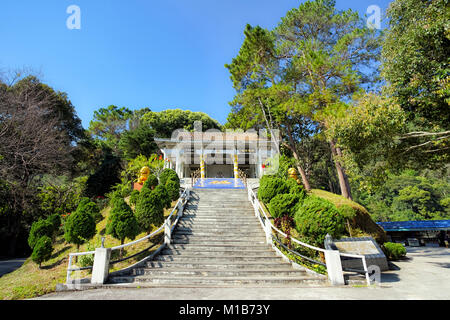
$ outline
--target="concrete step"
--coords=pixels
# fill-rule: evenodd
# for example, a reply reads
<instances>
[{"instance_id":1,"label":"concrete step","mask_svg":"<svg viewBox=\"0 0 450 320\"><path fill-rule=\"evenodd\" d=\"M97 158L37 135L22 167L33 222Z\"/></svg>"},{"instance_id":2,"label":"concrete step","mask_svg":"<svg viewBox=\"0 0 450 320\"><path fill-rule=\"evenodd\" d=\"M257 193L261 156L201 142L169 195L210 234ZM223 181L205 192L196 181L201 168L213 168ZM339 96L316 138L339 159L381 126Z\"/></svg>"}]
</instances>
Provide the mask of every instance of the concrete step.
<instances>
[{"instance_id":1,"label":"concrete step","mask_svg":"<svg viewBox=\"0 0 450 320\"><path fill-rule=\"evenodd\" d=\"M191 276L180 277L162 276L154 277L156 276L119 276L110 278L110 282L115 283L138 283L145 286L145 284L174 285L180 286L187 285L195 285L199 286L208 285L213 285L217 286L228 285L240 286L245 285L281 285L285 286L308 285L321 285L324 283L322 279L305 276L282 276L284 277L270 276L265 277L259 276L233 277L205 277L199 276L195 277Z\"/></svg>"},{"instance_id":2,"label":"concrete step","mask_svg":"<svg viewBox=\"0 0 450 320\"><path fill-rule=\"evenodd\" d=\"M204 264L212 262L219 263L227 264L231 263L250 262L275 262L281 263L282 261L280 257L274 256L266 256L262 255L254 256L243 256L242 254L237 256L210 256L180 255L168 255L160 254L155 257L153 261L168 261L200 263Z\"/></svg>"},{"instance_id":3,"label":"concrete step","mask_svg":"<svg viewBox=\"0 0 450 320\"><path fill-rule=\"evenodd\" d=\"M282 277L283 276L305 276L306 272L299 270L295 270L291 268L286 268L286 270L278 269L250 270L234 270L200 269L196 269L164 268L155 269L141 268L133 269L133 272L129 275L143 275L159 277L160 276L170 276L174 277L185 276L192 276L196 277L200 276L215 277L236 277L259 276L263 277L272 276Z\"/></svg>"},{"instance_id":4,"label":"concrete step","mask_svg":"<svg viewBox=\"0 0 450 320\"><path fill-rule=\"evenodd\" d=\"M245 230L229 229L216 229L218 228L212 229L204 228L200 229L188 228L176 228L174 234L175 235L181 235L204 236L208 236L215 235L235 237L252 236L264 236L264 232L262 230L254 229Z\"/></svg>"},{"instance_id":5,"label":"concrete step","mask_svg":"<svg viewBox=\"0 0 450 320\"><path fill-rule=\"evenodd\" d=\"M195 240L204 241L207 243L210 241L245 241L249 242L262 240L266 239L264 233L257 233L256 235L252 235L244 234L240 236L236 236L229 234L204 234L206 233L200 234L183 234L175 233L172 235L172 239L182 239Z\"/></svg>"},{"instance_id":6,"label":"concrete step","mask_svg":"<svg viewBox=\"0 0 450 320\"><path fill-rule=\"evenodd\" d=\"M218 250L220 249L206 251L199 249L194 250L182 249L164 249L161 253L162 255L185 256L192 256L194 255L200 257L218 257L237 256L241 255L258 256L265 256L276 257L276 255L271 249L255 250L257 249L244 251L242 250Z\"/></svg>"},{"instance_id":7,"label":"concrete step","mask_svg":"<svg viewBox=\"0 0 450 320\"><path fill-rule=\"evenodd\" d=\"M171 243L176 244L207 244L212 245L214 244L219 245L223 245L227 244L231 245L240 244L244 244L248 246L261 245L266 243L265 240L253 240L249 242L248 240L238 240L234 239L226 240L221 239L215 240L207 239L209 240L199 239L173 239L172 238Z\"/></svg>"},{"instance_id":8,"label":"concrete step","mask_svg":"<svg viewBox=\"0 0 450 320\"><path fill-rule=\"evenodd\" d=\"M214 216L189 216L185 215L181 217L179 221L192 221L197 223L198 222L231 222L233 221L241 223L250 222L254 222L252 223L258 222L257 218L253 216L237 216L233 217L233 216L228 217L224 215L216 216Z\"/></svg>"},{"instance_id":9,"label":"concrete step","mask_svg":"<svg viewBox=\"0 0 450 320\"><path fill-rule=\"evenodd\" d=\"M292 268L290 264L286 262L262 261L251 261L231 262L227 263L210 261L202 262L195 262L173 261L160 261L156 260L154 261L150 261L146 263L146 268L178 268L201 269L217 269L222 270L227 269L244 269L251 270L258 269L256 270L275 269L281 269L285 270L287 267Z\"/></svg>"},{"instance_id":10,"label":"concrete step","mask_svg":"<svg viewBox=\"0 0 450 320\"><path fill-rule=\"evenodd\" d=\"M170 244L166 246L167 251L168 250L182 251L186 252L190 251L199 252L230 252L234 251L243 252L265 251L269 250L270 252L274 252L269 246L264 244L262 245L250 246L246 243L236 244L237 245L229 244Z\"/></svg>"}]
</instances>

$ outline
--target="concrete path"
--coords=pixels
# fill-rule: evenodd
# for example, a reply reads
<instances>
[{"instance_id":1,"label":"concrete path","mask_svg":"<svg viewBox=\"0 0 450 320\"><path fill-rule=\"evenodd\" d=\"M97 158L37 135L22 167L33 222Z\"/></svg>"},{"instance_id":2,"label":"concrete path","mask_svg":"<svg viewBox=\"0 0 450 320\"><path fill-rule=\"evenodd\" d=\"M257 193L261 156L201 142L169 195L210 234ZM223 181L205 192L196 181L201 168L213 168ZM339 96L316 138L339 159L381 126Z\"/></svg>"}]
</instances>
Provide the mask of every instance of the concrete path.
<instances>
[{"instance_id":1,"label":"concrete path","mask_svg":"<svg viewBox=\"0 0 450 320\"><path fill-rule=\"evenodd\" d=\"M0 277L17 269L21 267L24 262L25 262L26 258L20 258L18 259L4 260L0 260Z\"/></svg>"},{"instance_id":2,"label":"concrete path","mask_svg":"<svg viewBox=\"0 0 450 320\"><path fill-rule=\"evenodd\" d=\"M281 299L286 300L306 300L310 299L345 300L350 299L363 300L380 300L393 299L397 300L414 299L446 300L450 299L450 249L444 248L408 247L408 259L395 262L396 270L391 270L382 274L382 285L374 288L348 286L342 287L267 288L158 288L124 289L101 289L82 291L53 293L37 299L68 300L103 300L107 299L126 300L165 300L168 296L172 300L276 300Z\"/></svg>"}]
</instances>

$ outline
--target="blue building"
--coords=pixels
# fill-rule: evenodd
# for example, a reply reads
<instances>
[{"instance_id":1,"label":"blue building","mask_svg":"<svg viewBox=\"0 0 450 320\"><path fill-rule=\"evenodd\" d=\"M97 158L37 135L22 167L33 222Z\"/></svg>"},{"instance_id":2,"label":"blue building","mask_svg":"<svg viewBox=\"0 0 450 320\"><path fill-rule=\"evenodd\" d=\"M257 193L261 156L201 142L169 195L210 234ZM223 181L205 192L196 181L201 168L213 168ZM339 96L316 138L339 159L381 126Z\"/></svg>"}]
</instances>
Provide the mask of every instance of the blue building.
<instances>
[{"instance_id":1,"label":"blue building","mask_svg":"<svg viewBox=\"0 0 450 320\"><path fill-rule=\"evenodd\" d=\"M448 246L448 242L450 231L450 220L425 220L421 221L405 221L383 222L377 222L386 232L390 241L395 242L404 243L405 245L438 246Z\"/></svg>"}]
</instances>

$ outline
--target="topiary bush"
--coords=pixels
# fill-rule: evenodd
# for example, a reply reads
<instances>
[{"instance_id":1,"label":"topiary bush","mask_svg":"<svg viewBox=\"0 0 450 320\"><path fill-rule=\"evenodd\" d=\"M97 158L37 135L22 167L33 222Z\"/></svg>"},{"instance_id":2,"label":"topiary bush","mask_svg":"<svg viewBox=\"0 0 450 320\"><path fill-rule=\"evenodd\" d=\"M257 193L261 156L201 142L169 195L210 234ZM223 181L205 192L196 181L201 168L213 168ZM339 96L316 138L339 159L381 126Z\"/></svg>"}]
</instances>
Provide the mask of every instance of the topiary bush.
<instances>
[{"instance_id":1,"label":"topiary bush","mask_svg":"<svg viewBox=\"0 0 450 320\"><path fill-rule=\"evenodd\" d=\"M50 259L52 252L53 252L52 241L49 236L43 236L39 238L34 247L31 257L32 260L39 265L39 268L41 268L41 264L46 261Z\"/></svg>"},{"instance_id":2,"label":"topiary bush","mask_svg":"<svg viewBox=\"0 0 450 320\"><path fill-rule=\"evenodd\" d=\"M163 207L167 209L171 207L171 203L172 201L166 188L164 185L160 184L161 185L156 186L154 190L153 190L157 195L161 202Z\"/></svg>"},{"instance_id":3,"label":"topiary bush","mask_svg":"<svg viewBox=\"0 0 450 320\"><path fill-rule=\"evenodd\" d=\"M143 187L151 189L153 189L159 184L158 179L155 175L151 174L150 174L145 182L144 181Z\"/></svg>"},{"instance_id":4,"label":"topiary bush","mask_svg":"<svg viewBox=\"0 0 450 320\"><path fill-rule=\"evenodd\" d=\"M152 190L145 188L143 188L140 193L136 206L135 212L138 223L141 229L145 230L150 231L152 225L159 226L164 222L164 212L162 203L157 194Z\"/></svg>"},{"instance_id":5,"label":"topiary bush","mask_svg":"<svg viewBox=\"0 0 450 320\"><path fill-rule=\"evenodd\" d=\"M270 213L272 217L277 218L281 217L285 215L293 217L296 211L298 205L301 205L303 199L299 195L295 194L279 194L274 197L271 200L268 207Z\"/></svg>"},{"instance_id":6,"label":"topiary bush","mask_svg":"<svg viewBox=\"0 0 450 320\"><path fill-rule=\"evenodd\" d=\"M260 185L258 191L258 198L265 203L269 204L272 198L279 194L289 193L289 189L285 181L280 178L273 177L269 178L265 178L260 180Z\"/></svg>"},{"instance_id":7,"label":"topiary bush","mask_svg":"<svg viewBox=\"0 0 450 320\"><path fill-rule=\"evenodd\" d=\"M51 223L52 226L53 236L57 235L60 229L62 221L61 218L62 217L58 214L54 214L50 216L46 219L46 220Z\"/></svg>"},{"instance_id":8,"label":"topiary bush","mask_svg":"<svg viewBox=\"0 0 450 320\"><path fill-rule=\"evenodd\" d=\"M180 196L180 183L174 180L170 179L168 179L165 186L169 195L170 199L173 201L177 200Z\"/></svg>"},{"instance_id":9,"label":"topiary bush","mask_svg":"<svg viewBox=\"0 0 450 320\"><path fill-rule=\"evenodd\" d=\"M339 238L345 233L345 220L341 215L336 206L327 200L315 196L311 196L304 200L303 204L299 207L294 216L297 231L303 236L307 238L310 243L323 248L324 246L324 240L327 233L331 235L334 238Z\"/></svg>"},{"instance_id":10,"label":"topiary bush","mask_svg":"<svg viewBox=\"0 0 450 320\"><path fill-rule=\"evenodd\" d=\"M165 185L166 185L167 180L171 179L172 180L177 182L180 183L180 179L177 174L173 169L165 168L161 173L159 177L159 180L160 184Z\"/></svg>"},{"instance_id":11,"label":"topiary bush","mask_svg":"<svg viewBox=\"0 0 450 320\"><path fill-rule=\"evenodd\" d=\"M121 241L123 245L125 238L133 240L140 232L138 223L136 218L133 212L127 203L122 199L122 201L118 200L115 206L111 211L107 224L106 229L106 233ZM121 250L120 257L122 257L122 248Z\"/></svg>"},{"instance_id":12,"label":"topiary bush","mask_svg":"<svg viewBox=\"0 0 450 320\"><path fill-rule=\"evenodd\" d=\"M385 242L383 245L383 250L385 254L389 260L397 260L401 258L405 257L407 252L405 247L400 243Z\"/></svg>"},{"instance_id":13,"label":"topiary bush","mask_svg":"<svg viewBox=\"0 0 450 320\"><path fill-rule=\"evenodd\" d=\"M298 195L301 199L304 199L306 197L306 193L304 188L303 185L298 184L294 179L290 178L286 180L286 184L289 190L289 193Z\"/></svg>"},{"instance_id":14,"label":"topiary bush","mask_svg":"<svg viewBox=\"0 0 450 320\"><path fill-rule=\"evenodd\" d=\"M94 219L95 223L97 223L104 219L97 204L86 197L85 197L83 198L82 198L76 210L79 210L84 211L90 214Z\"/></svg>"},{"instance_id":15,"label":"topiary bush","mask_svg":"<svg viewBox=\"0 0 450 320\"><path fill-rule=\"evenodd\" d=\"M129 203L130 201L130 204L135 206L137 202L138 198L140 194L141 193L137 190L133 190L130 196Z\"/></svg>"},{"instance_id":16,"label":"topiary bush","mask_svg":"<svg viewBox=\"0 0 450 320\"><path fill-rule=\"evenodd\" d=\"M52 224L49 220L40 219L32 224L29 235L28 239L28 243L31 249L33 249L38 241L41 237L46 236L50 238L53 236L54 229Z\"/></svg>"},{"instance_id":17,"label":"topiary bush","mask_svg":"<svg viewBox=\"0 0 450 320\"><path fill-rule=\"evenodd\" d=\"M84 207L80 207L67 218L65 225L65 232L64 236L67 242L77 245L77 249L79 249L79 246L84 243L91 239L96 233L96 224L94 219L92 215L87 211L83 210Z\"/></svg>"}]
</instances>

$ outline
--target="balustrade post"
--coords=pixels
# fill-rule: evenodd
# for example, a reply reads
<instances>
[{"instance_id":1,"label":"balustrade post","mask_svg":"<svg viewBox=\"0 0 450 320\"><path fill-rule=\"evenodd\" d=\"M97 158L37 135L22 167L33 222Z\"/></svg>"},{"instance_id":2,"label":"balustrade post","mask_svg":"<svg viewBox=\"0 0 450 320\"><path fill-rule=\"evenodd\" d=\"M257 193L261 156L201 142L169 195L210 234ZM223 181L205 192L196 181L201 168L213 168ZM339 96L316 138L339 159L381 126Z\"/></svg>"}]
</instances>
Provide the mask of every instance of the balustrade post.
<instances>
[{"instance_id":1,"label":"balustrade post","mask_svg":"<svg viewBox=\"0 0 450 320\"><path fill-rule=\"evenodd\" d=\"M165 231L164 242L167 246L168 245L171 243L171 236L170 223L167 218L165 223L165 227L164 228Z\"/></svg>"},{"instance_id":2,"label":"balustrade post","mask_svg":"<svg viewBox=\"0 0 450 320\"><path fill-rule=\"evenodd\" d=\"M66 284L70 284L71 282L71 273L70 269L72 268L72 260L73 256L71 255L69 255L68 269L67 271L66 280Z\"/></svg>"},{"instance_id":3,"label":"balustrade post","mask_svg":"<svg viewBox=\"0 0 450 320\"><path fill-rule=\"evenodd\" d=\"M270 222L270 220L266 218L265 221L264 225L264 229L266 236L266 243L268 244L272 244L272 230Z\"/></svg>"},{"instance_id":4,"label":"balustrade post","mask_svg":"<svg viewBox=\"0 0 450 320\"><path fill-rule=\"evenodd\" d=\"M109 272L109 264L111 253L111 248L96 248L94 256L94 262L92 270L91 284L104 284L108 278Z\"/></svg>"}]
</instances>

